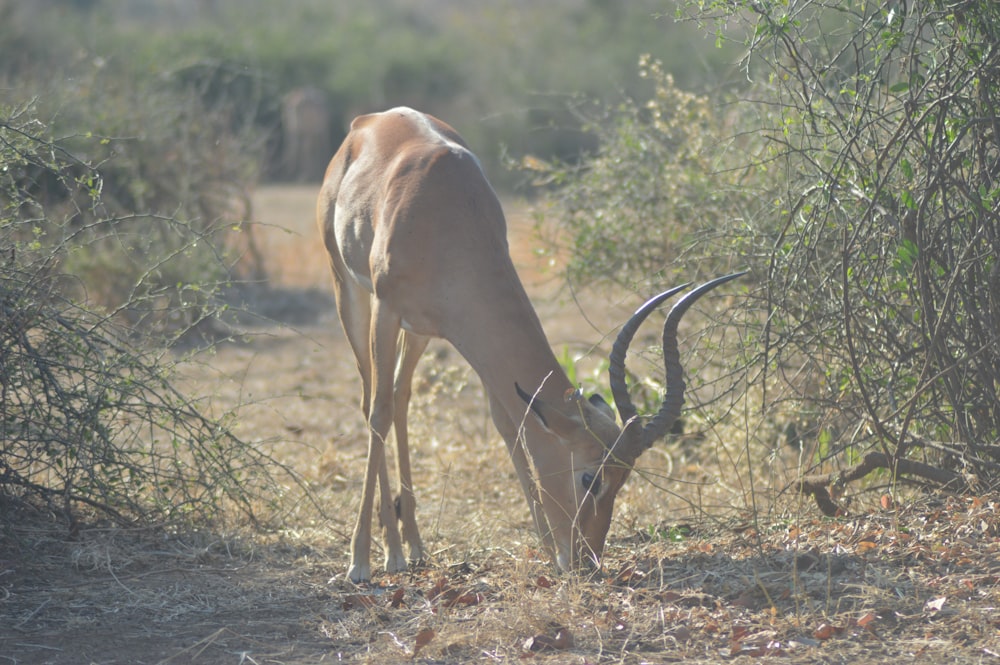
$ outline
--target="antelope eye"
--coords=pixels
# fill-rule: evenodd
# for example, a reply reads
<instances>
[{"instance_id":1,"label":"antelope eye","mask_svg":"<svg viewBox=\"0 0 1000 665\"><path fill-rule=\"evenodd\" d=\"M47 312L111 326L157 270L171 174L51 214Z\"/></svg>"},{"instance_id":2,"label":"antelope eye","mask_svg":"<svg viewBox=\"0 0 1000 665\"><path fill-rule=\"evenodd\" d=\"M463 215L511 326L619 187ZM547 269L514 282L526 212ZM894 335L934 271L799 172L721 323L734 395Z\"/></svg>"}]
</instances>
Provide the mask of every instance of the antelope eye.
<instances>
[{"instance_id":1,"label":"antelope eye","mask_svg":"<svg viewBox=\"0 0 1000 665\"><path fill-rule=\"evenodd\" d=\"M582 475L582 484L585 491L590 493L595 497L600 493L601 481L599 476L590 472L584 472Z\"/></svg>"}]
</instances>

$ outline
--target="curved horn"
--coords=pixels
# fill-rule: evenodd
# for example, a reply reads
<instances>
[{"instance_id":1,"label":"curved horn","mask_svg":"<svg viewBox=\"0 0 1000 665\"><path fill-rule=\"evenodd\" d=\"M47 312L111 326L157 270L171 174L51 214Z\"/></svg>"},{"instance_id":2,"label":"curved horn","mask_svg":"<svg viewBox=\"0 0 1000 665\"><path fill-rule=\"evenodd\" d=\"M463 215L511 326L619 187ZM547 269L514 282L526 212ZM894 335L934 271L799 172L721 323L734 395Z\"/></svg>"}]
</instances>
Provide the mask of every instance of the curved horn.
<instances>
[{"instance_id":1,"label":"curved horn","mask_svg":"<svg viewBox=\"0 0 1000 665\"><path fill-rule=\"evenodd\" d=\"M609 358L609 380L611 392L623 426L627 426L638 413L629 396L625 376L625 356L636 331L652 311L665 300L687 287L691 283L685 283L652 297L641 306L622 327L612 348Z\"/></svg>"},{"instance_id":2,"label":"curved horn","mask_svg":"<svg viewBox=\"0 0 1000 665\"><path fill-rule=\"evenodd\" d=\"M680 414L684 399L683 369L680 362L677 338L677 331L680 320L693 303L706 293L720 285L744 275L745 271L717 278L701 285L686 295L672 307L666 319L663 330L663 353L665 368L666 395L660 409L650 422L642 428L637 450L631 451L635 458L647 449L671 427ZM612 351L609 370L614 398L623 422L628 423L637 413L628 395L624 379L624 357L627 347L639 325L658 304L687 285L665 292L649 300L632 317L619 334Z\"/></svg>"}]
</instances>

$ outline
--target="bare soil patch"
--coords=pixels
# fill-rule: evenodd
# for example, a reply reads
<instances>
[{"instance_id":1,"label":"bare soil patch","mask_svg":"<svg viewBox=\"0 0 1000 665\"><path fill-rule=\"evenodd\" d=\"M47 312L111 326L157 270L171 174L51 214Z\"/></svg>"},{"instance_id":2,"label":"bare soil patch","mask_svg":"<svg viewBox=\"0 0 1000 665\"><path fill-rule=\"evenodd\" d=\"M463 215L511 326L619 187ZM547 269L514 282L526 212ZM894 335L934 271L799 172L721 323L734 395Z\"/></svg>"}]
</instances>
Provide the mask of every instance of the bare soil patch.
<instances>
[{"instance_id":1,"label":"bare soil patch","mask_svg":"<svg viewBox=\"0 0 1000 665\"><path fill-rule=\"evenodd\" d=\"M400 575L379 574L380 550L374 551L375 584L359 587L344 581L366 442L354 362L334 314L326 265L313 225L314 187L263 188L256 196L256 217L263 223L256 238L273 281L253 293L262 316L247 321L244 341L222 344L189 364L186 381L211 410L236 410L237 431L292 466L312 492L310 501L291 483L269 533L252 532L245 524L203 533L132 532L94 527L73 538L43 515L24 517L0 535L0 663L147 663L494 662L607 663L721 662L882 663L1000 663L1000 497L920 497L910 502L855 505L856 516L824 520L810 503L772 493L755 508L739 446L725 447L741 429L659 445L621 496L602 578L555 574L539 551L515 475L489 419L478 381L449 346L434 344L419 369L411 421L419 518L432 559L426 566ZM530 222L514 205L510 218L513 251L556 349L585 353L638 303L629 298L589 298L582 308L549 277L544 260L532 250ZM781 470L763 470L753 487L772 491L790 477Z\"/></svg>"}]
</instances>

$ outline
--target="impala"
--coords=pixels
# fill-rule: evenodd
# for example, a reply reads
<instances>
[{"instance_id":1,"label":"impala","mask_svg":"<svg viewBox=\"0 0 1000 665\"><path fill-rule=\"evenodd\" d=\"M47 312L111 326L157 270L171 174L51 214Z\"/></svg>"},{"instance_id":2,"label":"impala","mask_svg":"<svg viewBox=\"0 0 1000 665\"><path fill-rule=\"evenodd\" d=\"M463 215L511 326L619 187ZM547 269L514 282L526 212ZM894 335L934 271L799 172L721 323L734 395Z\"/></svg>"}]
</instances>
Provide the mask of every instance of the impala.
<instances>
[{"instance_id":1,"label":"impala","mask_svg":"<svg viewBox=\"0 0 1000 665\"><path fill-rule=\"evenodd\" d=\"M349 133L328 166L317 204L318 223L331 263L338 312L363 381L362 409L369 425L368 455L360 506L352 540L349 579L355 582L369 581L372 516L378 487L378 514L383 530L386 572L399 572L408 566L401 542L407 542L409 563L422 561L425 553L416 521L407 436L407 412L414 369L431 336L448 340L470 364L484 384L494 422L506 444L539 535L560 569L569 570L585 562L598 563L611 520L614 500L639 455L665 433L680 414L684 387L677 348L677 325L684 312L701 295L738 274L710 281L686 295L671 311L664 325L663 340L667 392L658 414L643 426L625 388L625 352L638 326L653 309L682 286L650 299L622 328L610 356L611 389L622 425L617 424L611 407L597 395L586 400L571 383L555 357L509 255L505 217L479 162L456 131L445 122L405 107L355 118ZM394 427L400 494L392 499L385 456L385 442Z\"/></svg>"}]
</instances>

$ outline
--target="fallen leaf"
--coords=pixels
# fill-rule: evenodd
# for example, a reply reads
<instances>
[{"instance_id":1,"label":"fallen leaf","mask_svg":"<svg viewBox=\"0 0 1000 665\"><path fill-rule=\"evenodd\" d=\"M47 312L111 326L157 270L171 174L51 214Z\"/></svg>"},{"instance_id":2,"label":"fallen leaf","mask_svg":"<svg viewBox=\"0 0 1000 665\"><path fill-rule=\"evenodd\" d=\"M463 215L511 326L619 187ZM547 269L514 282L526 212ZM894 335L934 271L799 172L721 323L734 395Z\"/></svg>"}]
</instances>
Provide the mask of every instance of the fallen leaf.
<instances>
[{"instance_id":1,"label":"fallen leaf","mask_svg":"<svg viewBox=\"0 0 1000 665\"><path fill-rule=\"evenodd\" d=\"M730 639L729 656L733 657L743 655L754 657L762 657L787 654L787 648L779 641L774 638L774 631L768 630L757 632L751 632L750 627L740 626L733 629L733 634Z\"/></svg>"},{"instance_id":2,"label":"fallen leaf","mask_svg":"<svg viewBox=\"0 0 1000 665\"><path fill-rule=\"evenodd\" d=\"M666 590L655 594L654 597L662 603L665 604L674 604L684 599L683 595L677 592L670 590Z\"/></svg>"},{"instance_id":3,"label":"fallen leaf","mask_svg":"<svg viewBox=\"0 0 1000 665\"><path fill-rule=\"evenodd\" d=\"M613 581L613 584L618 585L627 585L629 581L631 581L636 572L635 566L627 566L618 572Z\"/></svg>"},{"instance_id":4,"label":"fallen leaf","mask_svg":"<svg viewBox=\"0 0 1000 665\"><path fill-rule=\"evenodd\" d=\"M575 644L575 640L571 632L565 628L560 628L553 637L543 634L539 634L532 637L525 641L523 647L526 651L561 650L572 648Z\"/></svg>"},{"instance_id":5,"label":"fallen leaf","mask_svg":"<svg viewBox=\"0 0 1000 665\"><path fill-rule=\"evenodd\" d=\"M844 633L844 628L825 623L822 623L813 633L813 637L819 640L829 640Z\"/></svg>"},{"instance_id":6,"label":"fallen leaf","mask_svg":"<svg viewBox=\"0 0 1000 665\"><path fill-rule=\"evenodd\" d=\"M575 644L575 640L571 632L566 628L561 628L556 634L555 640L557 648L562 649L567 649L572 648Z\"/></svg>"},{"instance_id":7,"label":"fallen leaf","mask_svg":"<svg viewBox=\"0 0 1000 665\"><path fill-rule=\"evenodd\" d=\"M933 613L939 612L943 607L946 602L947 598L945 597L940 597L935 599L934 599L927 602L924 607L925 611Z\"/></svg>"},{"instance_id":8,"label":"fallen leaf","mask_svg":"<svg viewBox=\"0 0 1000 665\"><path fill-rule=\"evenodd\" d=\"M456 591L454 594L445 594L447 597L444 602L447 607L462 606L470 606L477 605L483 601L484 597L479 592L462 594Z\"/></svg>"},{"instance_id":9,"label":"fallen leaf","mask_svg":"<svg viewBox=\"0 0 1000 665\"><path fill-rule=\"evenodd\" d=\"M376 603L375 597L371 595L359 594L350 594L345 597L342 606L345 611L353 609L368 608L374 607Z\"/></svg>"},{"instance_id":10,"label":"fallen leaf","mask_svg":"<svg viewBox=\"0 0 1000 665\"><path fill-rule=\"evenodd\" d=\"M682 625L665 633L666 636L675 640L679 643L685 643L690 642L693 638L691 631L686 626Z\"/></svg>"},{"instance_id":11,"label":"fallen leaf","mask_svg":"<svg viewBox=\"0 0 1000 665\"><path fill-rule=\"evenodd\" d=\"M390 607L394 609L398 609L404 605L403 601L405 593L405 588L401 587L396 590L393 593L390 600Z\"/></svg>"},{"instance_id":12,"label":"fallen leaf","mask_svg":"<svg viewBox=\"0 0 1000 665\"><path fill-rule=\"evenodd\" d=\"M481 593L475 592L464 592L460 589L449 586L448 582L446 578L439 578L435 584L425 595L429 601L435 601L444 607L465 606L477 605L486 599Z\"/></svg>"},{"instance_id":13,"label":"fallen leaf","mask_svg":"<svg viewBox=\"0 0 1000 665\"><path fill-rule=\"evenodd\" d=\"M427 592L426 596L428 600L433 600L442 594L448 586L448 582L446 578L443 577L438 579L432 588Z\"/></svg>"},{"instance_id":14,"label":"fallen leaf","mask_svg":"<svg viewBox=\"0 0 1000 665\"><path fill-rule=\"evenodd\" d=\"M860 553L866 552L875 549L877 546L875 542L869 541L859 541L856 546L856 550Z\"/></svg>"},{"instance_id":15,"label":"fallen leaf","mask_svg":"<svg viewBox=\"0 0 1000 665\"><path fill-rule=\"evenodd\" d=\"M868 630L874 630L874 624L878 618L875 613L870 612L865 615L856 621L857 626L863 629Z\"/></svg>"},{"instance_id":16,"label":"fallen leaf","mask_svg":"<svg viewBox=\"0 0 1000 665\"><path fill-rule=\"evenodd\" d=\"M415 638L415 641L413 649L413 657L415 658L418 652L424 647L431 642L435 635L435 631L430 628L425 628L418 632Z\"/></svg>"},{"instance_id":17,"label":"fallen leaf","mask_svg":"<svg viewBox=\"0 0 1000 665\"><path fill-rule=\"evenodd\" d=\"M751 587L743 591L740 596L733 600L730 604L734 607L755 610L760 608L765 599L759 595L758 589Z\"/></svg>"},{"instance_id":18,"label":"fallen leaf","mask_svg":"<svg viewBox=\"0 0 1000 665\"><path fill-rule=\"evenodd\" d=\"M742 645L737 649L731 649L728 655L730 657L734 657L742 655L756 658L760 658L772 656L782 656L786 655L786 651L778 641L771 641L761 645Z\"/></svg>"}]
</instances>

